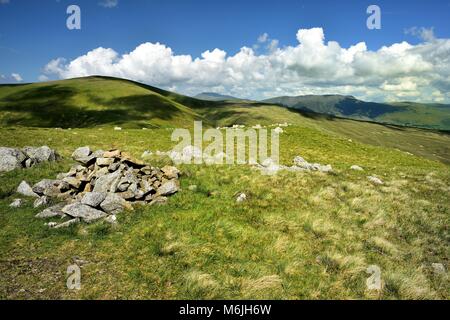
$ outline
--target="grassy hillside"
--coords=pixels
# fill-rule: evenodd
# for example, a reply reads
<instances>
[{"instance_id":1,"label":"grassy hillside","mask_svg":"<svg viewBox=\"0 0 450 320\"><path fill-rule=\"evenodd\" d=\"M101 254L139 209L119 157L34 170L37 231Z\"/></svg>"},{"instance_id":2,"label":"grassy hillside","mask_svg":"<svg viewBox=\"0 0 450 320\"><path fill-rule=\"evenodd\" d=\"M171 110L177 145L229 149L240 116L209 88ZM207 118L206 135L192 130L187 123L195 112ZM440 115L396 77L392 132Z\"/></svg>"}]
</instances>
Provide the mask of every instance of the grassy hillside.
<instances>
[{"instance_id":1,"label":"grassy hillside","mask_svg":"<svg viewBox=\"0 0 450 320\"><path fill-rule=\"evenodd\" d=\"M266 103L243 101L220 102L199 100L132 81L107 77L89 77L54 82L19 85L0 85L0 127L31 127L88 128L99 127L110 128L114 126L129 128L191 127L194 120L202 120L205 126L227 126L235 124L254 125L270 125L274 123L289 123L333 134L364 143L395 148L432 159L450 163L450 138L448 134L411 128L385 126L366 122L345 120L302 111L284 108Z\"/></svg>"},{"instance_id":2,"label":"grassy hillside","mask_svg":"<svg viewBox=\"0 0 450 320\"><path fill-rule=\"evenodd\" d=\"M288 96L272 98L263 102L278 104L292 108L301 110L312 111L317 113L326 114L354 119L370 120L385 123L414 126L444 130L450 130L450 105L436 104L422 104L409 102L395 103L378 103L361 101L351 96L331 95L305 95L307 96L288 97Z\"/></svg>"},{"instance_id":3,"label":"grassy hillside","mask_svg":"<svg viewBox=\"0 0 450 320\"><path fill-rule=\"evenodd\" d=\"M162 129L114 131L110 128L60 130L39 128L0 128L2 145L17 146L46 144L60 151L66 160L55 164L43 164L28 170L20 170L0 175L0 298L31 299L205 299L263 298L274 299L398 299L449 298L450 286L447 275L434 274L431 263L442 263L448 268L448 241L450 174L446 165L392 149L353 142L333 134L305 126L291 126L281 136L281 162L290 165L294 156L300 154L308 160L332 164L335 174L281 172L275 176L265 176L247 166L180 165L183 172L181 192L170 199L169 204L163 207L145 207L118 215L119 224L114 227L101 223L75 226L67 230L48 230L43 221L33 217L41 210L33 208L32 200L27 200L22 208L13 210L8 206L17 196L15 189L22 179L32 183L68 170L73 163L69 158L73 149L82 145L105 149L116 147L130 152L137 157L145 150L168 150L174 145L170 141L170 130ZM65 286L66 269L75 259L83 260L81 291L69 291ZM366 290L367 267L374 264L382 269L383 290L379 293ZM366 175L376 175L386 183L382 186L371 185ZM238 205L235 200L236 192L246 192L249 200ZM149 160L154 166L167 163L168 159L154 158ZM356 163L366 170L358 173L348 168ZM189 190L190 185L197 185L197 190Z\"/></svg>"},{"instance_id":4,"label":"grassy hillside","mask_svg":"<svg viewBox=\"0 0 450 320\"><path fill-rule=\"evenodd\" d=\"M342 119L256 102L209 102L187 97L130 81L100 76L47 83L0 87L0 146L18 147L47 145L58 150L63 157L62 161L0 174L0 299L324 299L449 299L450 285L448 274L434 273L432 263L441 263L449 269L448 241L450 176L450 136L441 132ZM112 226L103 222L76 225L64 230L50 229L34 216L43 209L34 209L32 200L26 199L23 207L14 210L8 206L19 195L14 191L22 180L34 183L67 171L75 163L69 158L75 148L88 145L93 149L119 148L138 158L146 150L170 150L173 146L170 127L192 127L193 119L202 119L206 126L217 126L291 123L280 136L280 156L282 165L291 165L294 157L301 154L307 161L333 165L334 172L330 174L315 172L281 172L273 176L262 175L247 165L222 166L182 165L181 192L170 198L168 206L144 207L118 215L118 225ZM66 269L75 261L82 261L81 291L71 291L66 288ZM367 268L370 264L380 266L383 289L379 292L366 290ZM153 157L146 160L153 165L161 166L170 162L169 158ZM385 181L382 186L368 182L367 175L374 175ZM241 191L249 196L243 203L236 203L236 195ZM349 170L352 165L363 166L364 172ZM120 132L112 129L117 125L124 127Z\"/></svg>"},{"instance_id":5,"label":"grassy hillside","mask_svg":"<svg viewBox=\"0 0 450 320\"><path fill-rule=\"evenodd\" d=\"M88 127L106 125L121 125L138 128L145 127L178 126L189 125L195 119L203 118L185 104L195 106L201 102L187 97L183 97L166 91L125 80L101 77L89 77L85 78L14 86L4 85L0 86L0 122L2 126L58 127L65 128Z\"/></svg>"}]
</instances>

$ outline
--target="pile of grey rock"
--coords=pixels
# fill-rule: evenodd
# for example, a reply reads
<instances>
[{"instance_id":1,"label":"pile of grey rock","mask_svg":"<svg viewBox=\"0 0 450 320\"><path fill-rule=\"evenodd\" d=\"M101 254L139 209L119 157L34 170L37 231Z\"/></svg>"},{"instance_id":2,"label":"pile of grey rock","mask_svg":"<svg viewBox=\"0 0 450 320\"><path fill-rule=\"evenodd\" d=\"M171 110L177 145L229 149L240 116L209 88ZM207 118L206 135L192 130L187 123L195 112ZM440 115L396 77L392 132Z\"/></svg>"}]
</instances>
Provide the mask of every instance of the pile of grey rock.
<instances>
[{"instance_id":1,"label":"pile of grey rock","mask_svg":"<svg viewBox=\"0 0 450 320\"><path fill-rule=\"evenodd\" d=\"M114 223L117 214L125 210L133 210L133 205L156 204L163 204L167 202L167 197L179 191L179 171L176 167L166 166L161 169L147 165L140 161L119 150L104 151L100 150L92 152L88 146L76 149L72 156L79 164L74 166L66 173L59 174L55 180L45 179L31 187L24 181L19 185L18 192L26 196L36 197L35 207L55 201L60 203L47 209L36 215L40 218L50 218L61 217L69 220L62 223L50 223L49 227L60 228L82 221L89 223L101 219Z\"/></svg>"},{"instance_id":2,"label":"pile of grey rock","mask_svg":"<svg viewBox=\"0 0 450 320\"><path fill-rule=\"evenodd\" d=\"M0 172L6 172L22 168L29 168L39 163L46 162L55 161L60 158L57 152L51 149L47 146L40 147L26 147L21 149L2 147L0 147Z\"/></svg>"}]
</instances>

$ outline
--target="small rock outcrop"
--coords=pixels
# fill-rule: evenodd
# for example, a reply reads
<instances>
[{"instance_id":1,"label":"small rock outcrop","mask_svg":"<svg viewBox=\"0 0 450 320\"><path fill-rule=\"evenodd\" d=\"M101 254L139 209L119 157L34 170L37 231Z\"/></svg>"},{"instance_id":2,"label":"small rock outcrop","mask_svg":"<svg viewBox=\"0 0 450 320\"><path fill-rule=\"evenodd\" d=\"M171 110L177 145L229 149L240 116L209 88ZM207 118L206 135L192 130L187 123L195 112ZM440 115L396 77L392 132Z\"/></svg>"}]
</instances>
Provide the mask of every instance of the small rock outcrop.
<instances>
[{"instance_id":1,"label":"small rock outcrop","mask_svg":"<svg viewBox=\"0 0 450 320\"><path fill-rule=\"evenodd\" d=\"M126 153L119 150L99 151L92 152L89 147L82 147L74 151L72 158L81 164L75 165L66 173L59 173L56 179L44 179L31 187L25 182L21 183L17 191L24 195L36 197L35 206L39 206L50 203L49 199L55 199L61 203L44 210L35 217L41 218L64 217L71 219L62 225L69 226L76 222L83 221L89 223L101 219L112 223L116 223L116 215L126 210L133 210L133 204L163 204L167 201L166 197L174 194L179 191L179 170L171 166L166 166L160 169L155 167L149 166L142 162L134 159ZM53 227L58 227L62 224L49 225Z\"/></svg>"},{"instance_id":2,"label":"small rock outcrop","mask_svg":"<svg viewBox=\"0 0 450 320\"><path fill-rule=\"evenodd\" d=\"M370 182L376 185L383 185L383 181L380 179L374 176L369 176L367 177Z\"/></svg>"},{"instance_id":3,"label":"small rock outcrop","mask_svg":"<svg viewBox=\"0 0 450 320\"><path fill-rule=\"evenodd\" d=\"M41 147L26 147L22 149L10 148L4 147L0 147L0 172L6 172L22 168L29 168L37 164L44 162L57 161L60 157L56 151L51 149L47 146L43 146Z\"/></svg>"}]
</instances>

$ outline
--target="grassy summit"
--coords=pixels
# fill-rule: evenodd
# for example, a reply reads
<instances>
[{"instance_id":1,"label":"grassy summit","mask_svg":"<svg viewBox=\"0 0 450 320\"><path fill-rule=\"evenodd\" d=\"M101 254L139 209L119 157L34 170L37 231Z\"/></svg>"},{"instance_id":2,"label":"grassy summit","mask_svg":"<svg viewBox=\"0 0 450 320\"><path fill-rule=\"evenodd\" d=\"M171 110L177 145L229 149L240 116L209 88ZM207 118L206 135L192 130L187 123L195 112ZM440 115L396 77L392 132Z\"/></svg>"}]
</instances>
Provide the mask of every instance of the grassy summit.
<instances>
[{"instance_id":1,"label":"grassy summit","mask_svg":"<svg viewBox=\"0 0 450 320\"><path fill-rule=\"evenodd\" d=\"M441 263L448 269L448 243L450 172L448 164L450 139L445 133L327 117L274 106L248 102L205 102L124 80L95 77L21 86L4 86L0 88L0 145L12 147L47 145L59 151L64 158L62 162L42 164L29 169L0 174L0 298L148 299L257 298L287 299L350 298L398 299L449 298L450 286L448 275L435 273L432 263ZM181 191L171 198L167 207L145 207L118 215L118 226L101 223L77 225L65 230L51 230L33 216L42 210L33 208L33 200L26 199L23 208L12 209L8 206L18 196L15 191L22 179L32 183L67 171L73 163L69 156L75 148L88 145L93 149L119 148L139 158L144 150L169 150L175 145L170 140L171 128L180 126L191 127L193 119L203 119L206 126L270 124L285 122L292 123L280 137L281 164L290 165L295 156L302 155L307 161L333 165L334 173L304 172L280 172L274 176L265 176L246 165L232 166L182 165ZM65 285L66 269L74 260L83 262L81 291L68 291ZM380 266L383 291L369 292L366 287L368 265ZM168 163L170 159L155 157L147 161L158 166ZM384 185L373 185L367 178L371 174L383 179ZM237 192L243 192L249 197L242 203L236 203ZM351 170L351 165L363 166L364 172ZM122 132L112 130L116 125L123 126Z\"/></svg>"}]
</instances>

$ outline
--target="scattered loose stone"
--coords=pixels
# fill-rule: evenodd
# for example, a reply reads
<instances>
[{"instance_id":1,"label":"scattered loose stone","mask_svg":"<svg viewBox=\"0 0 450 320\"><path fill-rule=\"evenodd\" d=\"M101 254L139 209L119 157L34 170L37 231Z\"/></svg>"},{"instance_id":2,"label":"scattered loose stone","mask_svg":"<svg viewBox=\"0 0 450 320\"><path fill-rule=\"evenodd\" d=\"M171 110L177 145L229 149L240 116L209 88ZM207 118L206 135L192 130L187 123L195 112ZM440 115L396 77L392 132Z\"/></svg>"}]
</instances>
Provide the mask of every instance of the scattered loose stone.
<instances>
[{"instance_id":1,"label":"scattered loose stone","mask_svg":"<svg viewBox=\"0 0 450 320\"><path fill-rule=\"evenodd\" d=\"M60 203L44 210L36 215L37 218L46 218L63 217L66 215L65 214L62 210L65 205L64 203Z\"/></svg>"},{"instance_id":2,"label":"scattered loose stone","mask_svg":"<svg viewBox=\"0 0 450 320\"><path fill-rule=\"evenodd\" d=\"M47 222L49 223L45 223L44 225L50 227L48 228L53 228L59 224L55 222Z\"/></svg>"},{"instance_id":3,"label":"scattered loose stone","mask_svg":"<svg viewBox=\"0 0 450 320\"><path fill-rule=\"evenodd\" d=\"M150 206L156 205L158 206L167 204L168 199L166 198L168 197L158 197L156 198L150 202Z\"/></svg>"},{"instance_id":4,"label":"scattered loose stone","mask_svg":"<svg viewBox=\"0 0 450 320\"><path fill-rule=\"evenodd\" d=\"M111 224L117 224L117 219L116 215L111 215L105 218L105 222L107 222Z\"/></svg>"},{"instance_id":5,"label":"scattered loose stone","mask_svg":"<svg viewBox=\"0 0 450 320\"><path fill-rule=\"evenodd\" d=\"M23 200L21 199L15 199L9 206L12 208L18 208L22 206L23 202Z\"/></svg>"},{"instance_id":6,"label":"scattered loose stone","mask_svg":"<svg viewBox=\"0 0 450 320\"><path fill-rule=\"evenodd\" d=\"M441 263L433 263L431 264L433 269L433 270L435 274L441 275L446 273L446 271L444 265Z\"/></svg>"},{"instance_id":7,"label":"scattered loose stone","mask_svg":"<svg viewBox=\"0 0 450 320\"><path fill-rule=\"evenodd\" d=\"M284 130L282 128L278 127L274 129L274 131L275 133L280 134L284 132Z\"/></svg>"},{"instance_id":8,"label":"scattered loose stone","mask_svg":"<svg viewBox=\"0 0 450 320\"><path fill-rule=\"evenodd\" d=\"M26 181L22 181L19 185L17 189L17 193L21 194L28 197L39 197L39 195L35 193Z\"/></svg>"},{"instance_id":9,"label":"scattered loose stone","mask_svg":"<svg viewBox=\"0 0 450 320\"><path fill-rule=\"evenodd\" d=\"M380 179L376 177L372 176L368 176L368 178L367 176L368 180L374 184L379 185L383 185L383 181Z\"/></svg>"},{"instance_id":10,"label":"scattered loose stone","mask_svg":"<svg viewBox=\"0 0 450 320\"><path fill-rule=\"evenodd\" d=\"M242 193L240 193L236 199L236 202L239 203L244 202L247 198L246 194Z\"/></svg>"},{"instance_id":11,"label":"scattered loose stone","mask_svg":"<svg viewBox=\"0 0 450 320\"><path fill-rule=\"evenodd\" d=\"M58 224L53 226L54 229L57 229L66 228L72 225L76 224L80 222L80 219L76 218L75 218L73 219L72 219L63 223Z\"/></svg>"},{"instance_id":12,"label":"scattered loose stone","mask_svg":"<svg viewBox=\"0 0 450 320\"><path fill-rule=\"evenodd\" d=\"M363 171L365 170L361 167L357 165L353 165L349 168L352 170L359 171Z\"/></svg>"}]
</instances>

